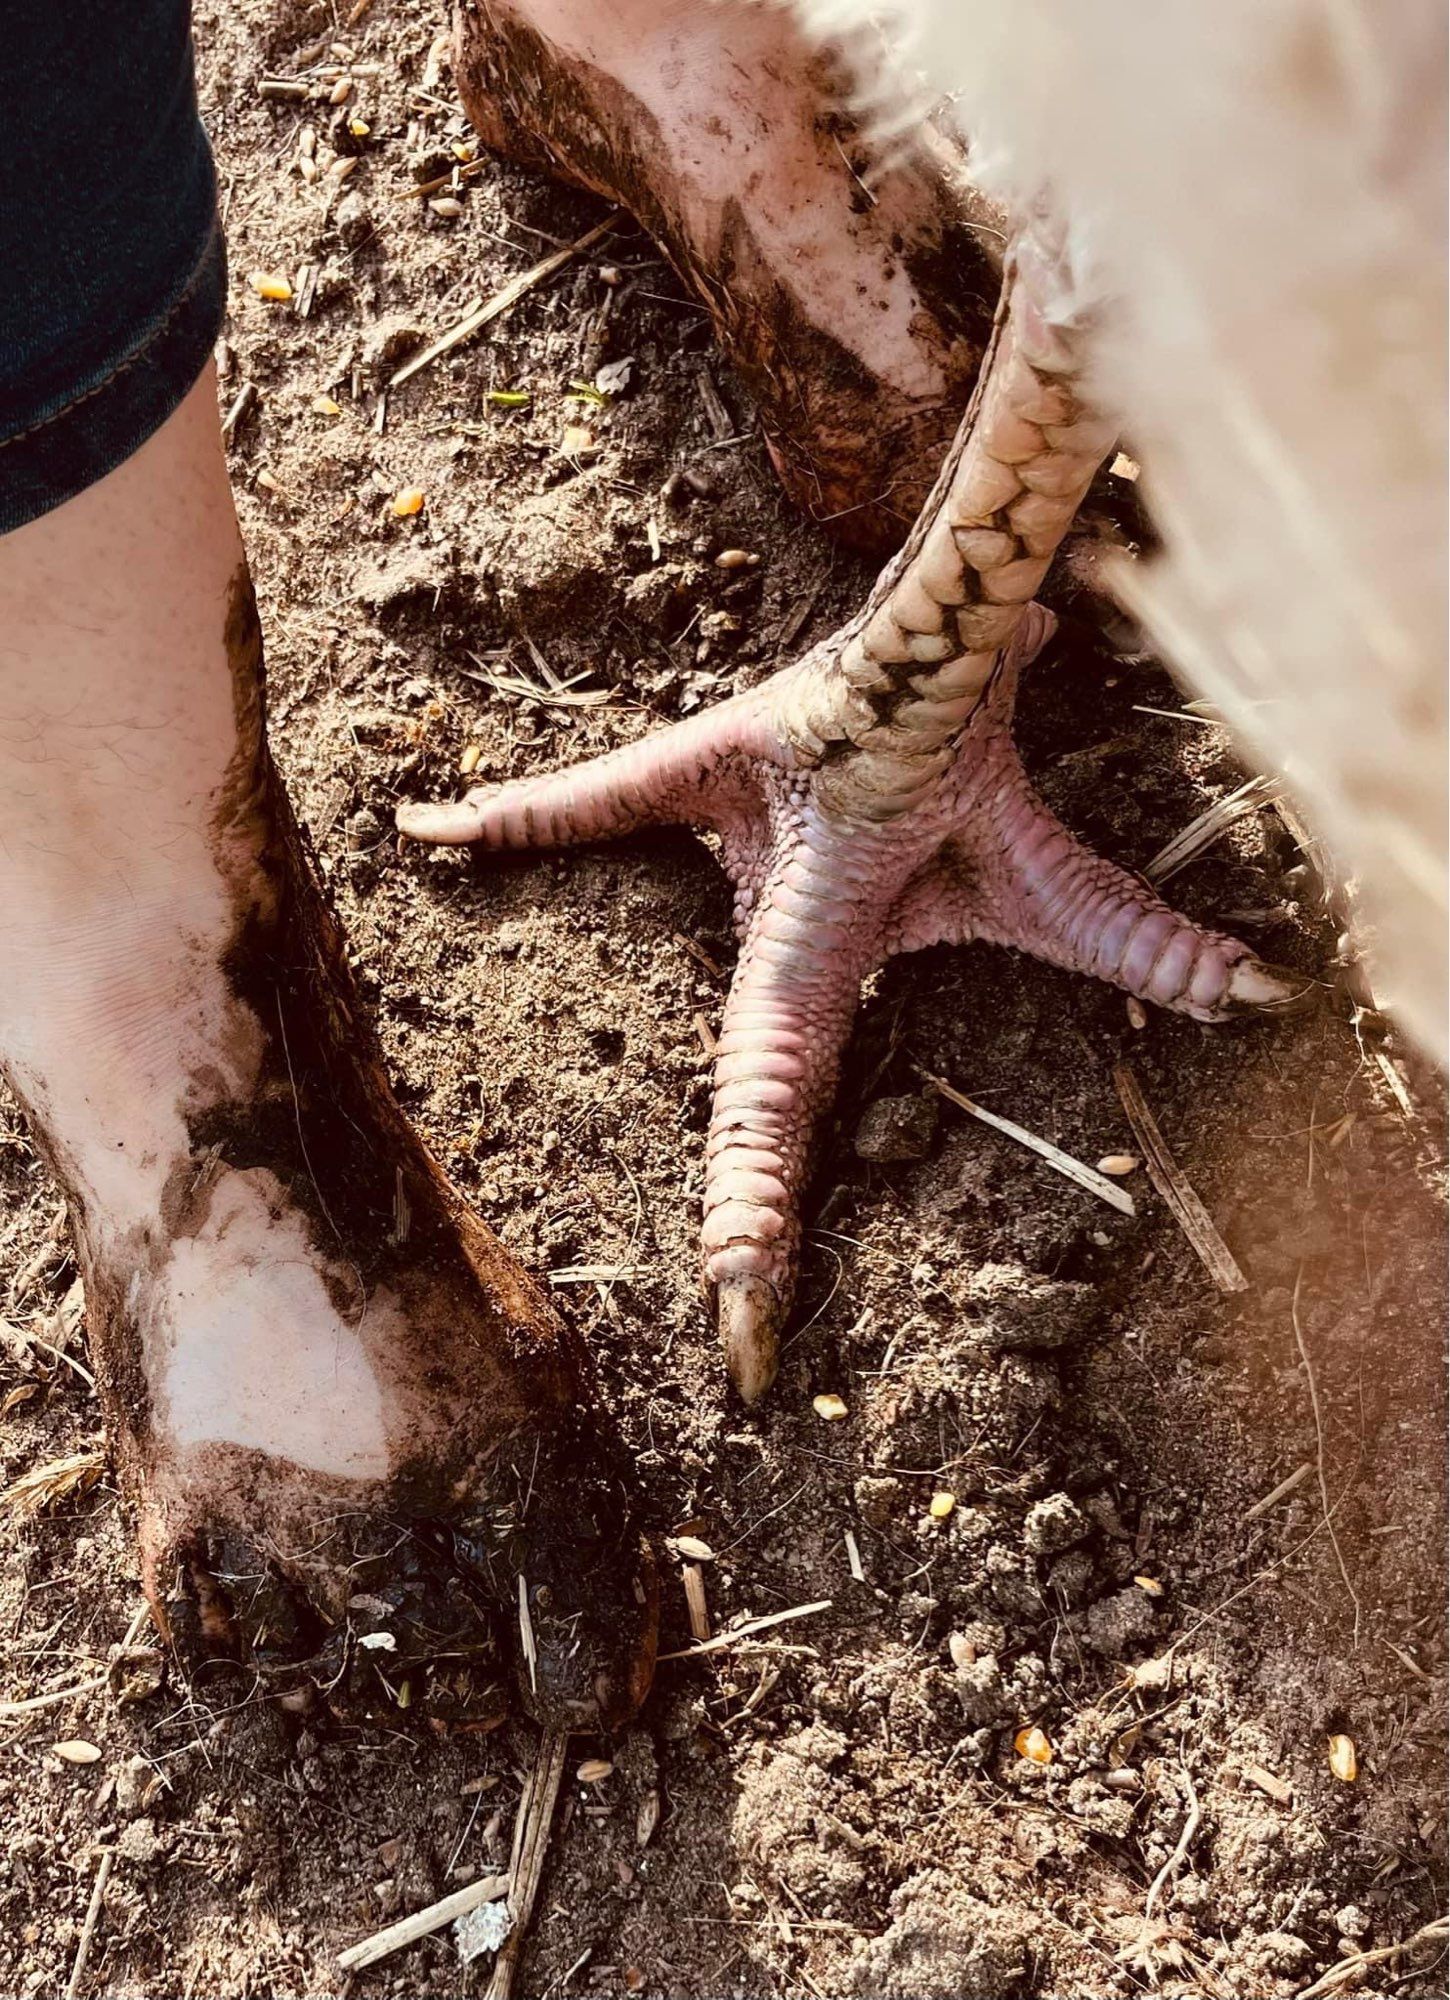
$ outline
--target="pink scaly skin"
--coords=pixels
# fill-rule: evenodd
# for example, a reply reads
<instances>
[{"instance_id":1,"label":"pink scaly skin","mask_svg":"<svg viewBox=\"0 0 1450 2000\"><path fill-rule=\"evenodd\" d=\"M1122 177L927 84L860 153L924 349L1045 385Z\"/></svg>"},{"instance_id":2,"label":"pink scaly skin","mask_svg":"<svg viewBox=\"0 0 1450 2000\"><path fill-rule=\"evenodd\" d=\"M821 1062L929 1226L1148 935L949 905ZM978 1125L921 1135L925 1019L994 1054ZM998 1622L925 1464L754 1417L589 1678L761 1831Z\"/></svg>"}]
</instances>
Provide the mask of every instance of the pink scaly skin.
<instances>
[{"instance_id":1,"label":"pink scaly skin","mask_svg":"<svg viewBox=\"0 0 1450 2000\"><path fill-rule=\"evenodd\" d=\"M1112 435L1078 394L1076 330L1044 312L1053 271L1038 244L1023 242L1013 263L982 381L923 516L858 618L765 683L696 718L557 774L477 788L457 805L401 807L398 826L415 840L517 849L581 844L659 824L686 823L719 835L742 945L718 1041L702 1232L705 1281L713 1287L729 1370L744 1400L754 1402L774 1379L800 1242L799 1207L814 1126L831 1099L864 979L895 953L976 939L1007 945L1203 1021L1295 1007L1313 994L1304 978L1261 963L1241 944L1178 916L1141 881L1095 856L1056 820L1027 780L1010 733L1019 673L1054 632L1055 618L1031 599Z\"/></svg>"}]
</instances>

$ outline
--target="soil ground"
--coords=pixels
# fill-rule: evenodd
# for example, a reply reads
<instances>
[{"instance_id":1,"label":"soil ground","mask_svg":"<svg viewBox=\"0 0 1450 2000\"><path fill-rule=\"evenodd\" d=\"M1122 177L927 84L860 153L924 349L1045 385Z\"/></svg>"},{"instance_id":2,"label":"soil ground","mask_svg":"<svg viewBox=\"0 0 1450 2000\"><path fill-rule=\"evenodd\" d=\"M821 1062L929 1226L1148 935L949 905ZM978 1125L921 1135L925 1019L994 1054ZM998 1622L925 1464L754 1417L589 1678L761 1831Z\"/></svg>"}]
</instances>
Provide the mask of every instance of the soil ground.
<instances>
[{"instance_id":1,"label":"soil ground","mask_svg":"<svg viewBox=\"0 0 1450 2000\"><path fill-rule=\"evenodd\" d=\"M814 1191L799 1324L768 1407L747 1418L728 1394L694 1276L709 1034L732 955L727 891L705 847L683 832L538 862L399 851L388 828L397 797L448 795L465 754L483 776L536 769L619 741L747 683L837 620L866 577L779 499L749 408L671 269L628 223L472 341L382 398L397 361L604 210L469 150L429 6L378 0L350 27L318 5L198 5L203 100L217 147L234 276L222 389L236 490L268 632L274 743L350 936L404 1101L471 1197L586 1331L659 1533L700 1537L713 1626L829 1598L829 1609L704 1660L671 1661L601 1784L570 1782L520 1984L530 1994L1013 1996L1301 1993L1337 1963L1360 1994L1440 1993L1443 1941L1349 1963L1410 1938L1443 1910L1445 1642L1442 1129L1436 1084L1394 1040L1369 1041L1341 1016L1211 1031L1157 1014L1136 1031L1118 994L991 951L936 951L891 966L865 1002ZM116 1856L85 1987L121 1995L338 1992L337 1952L373 1929L502 1864L532 1733L514 1717L472 1734L429 1723L427 1687L401 1689L395 1725L358 1729L183 1689L141 1637L115 1658L140 1603L127 1525L104 1468L58 1198L12 1109L0 1109L0 1484L74 1456L78 1485L49 1473L49 1506L18 1516L0 1558L0 1692L12 1702L79 1686L74 1697L0 1717L0 1989L52 1994L69 1975L101 1850ZM1023 746L1053 805L1107 852L1134 865L1243 777L1226 739L1079 601L1023 696ZM1249 1281L1221 1295L1141 1171L1127 1219L945 1104L919 1159L873 1164L855 1146L870 1106L922 1093L918 1064L1084 1159L1137 1150L1111 1079L1125 1060ZM1280 820L1257 813L1176 880L1180 901L1282 960L1322 969L1335 940ZM481 1992L489 1960L464 1968L447 1933L352 1979L352 1995ZM358 165L305 178L305 127ZM260 299L248 274L306 270L291 305ZM409 191L463 163L452 212ZM664 1646L689 1643L684 1593L671 1576ZM259 93L261 80L303 77L321 101ZM1354 1781L1330 1769L1331 1735L1354 1741ZM601 400L597 371L629 359L628 385ZM1040 1729L1051 1761L1016 1754L1025 1727ZM714 567L726 546L760 555L746 572ZM100 1754L75 1764L52 1747L79 1738ZM844 1399L844 1422L814 1413L818 1392Z\"/></svg>"}]
</instances>

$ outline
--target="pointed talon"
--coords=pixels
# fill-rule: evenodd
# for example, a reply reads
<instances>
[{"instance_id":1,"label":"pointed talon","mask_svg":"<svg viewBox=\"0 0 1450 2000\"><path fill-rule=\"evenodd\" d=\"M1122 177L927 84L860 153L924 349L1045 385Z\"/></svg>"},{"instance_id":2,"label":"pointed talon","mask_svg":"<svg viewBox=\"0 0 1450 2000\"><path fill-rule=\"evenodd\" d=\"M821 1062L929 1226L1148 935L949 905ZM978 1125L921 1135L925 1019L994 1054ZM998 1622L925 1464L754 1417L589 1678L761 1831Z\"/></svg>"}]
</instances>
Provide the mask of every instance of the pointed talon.
<instances>
[{"instance_id":1,"label":"pointed talon","mask_svg":"<svg viewBox=\"0 0 1450 2000\"><path fill-rule=\"evenodd\" d=\"M1291 969L1251 957L1239 960L1232 969L1224 1001L1224 1009L1279 1015L1294 1015L1311 1011L1318 1003L1322 994L1319 982Z\"/></svg>"},{"instance_id":2,"label":"pointed talon","mask_svg":"<svg viewBox=\"0 0 1450 2000\"><path fill-rule=\"evenodd\" d=\"M718 1284L716 1292L717 1325L729 1375L746 1406L757 1403L773 1384L779 1367L779 1337L784 1318L781 1300L774 1286L764 1279L748 1276L728 1277Z\"/></svg>"}]
</instances>

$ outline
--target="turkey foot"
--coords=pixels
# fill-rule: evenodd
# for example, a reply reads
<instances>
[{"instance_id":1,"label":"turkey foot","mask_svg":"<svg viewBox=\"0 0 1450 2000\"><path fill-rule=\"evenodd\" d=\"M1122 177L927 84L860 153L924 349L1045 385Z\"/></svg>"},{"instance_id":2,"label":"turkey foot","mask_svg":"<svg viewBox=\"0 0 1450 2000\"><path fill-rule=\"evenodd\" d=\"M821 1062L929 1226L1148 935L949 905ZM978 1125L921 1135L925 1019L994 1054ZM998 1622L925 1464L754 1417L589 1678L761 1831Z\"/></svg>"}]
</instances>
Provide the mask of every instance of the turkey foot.
<instances>
[{"instance_id":1,"label":"turkey foot","mask_svg":"<svg viewBox=\"0 0 1450 2000\"><path fill-rule=\"evenodd\" d=\"M832 1094L863 979L891 955L945 941L1003 943L1204 1021L1301 1004L1314 990L1304 978L1260 963L1242 944L1181 918L1136 878L1093 855L1053 817L1027 780L1010 735L1019 671L1052 635L1053 616L1031 600L1112 436L1077 382L1081 332L1059 309L1057 249L1029 234L1015 248L983 377L923 514L859 615L793 665L713 710L560 774L476 788L459 804L400 808L399 829L416 840L510 848L562 846L678 821L714 831L736 890L735 917L742 944L718 1043L703 1222L704 1264L733 1381L750 1402L771 1384L791 1298L811 1132Z\"/></svg>"},{"instance_id":2,"label":"turkey foot","mask_svg":"<svg viewBox=\"0 0 1450 2000\"><path fill-rule=\"evenodd\" d=\"M456 80L469 113L488 145L621 202L646 226L711 313L719 340L754 396L776 470L803 509L854 545L882 555L897 548L936 476L990 333L998 276L987 250L1001 242L1001 217L965 186L958 155L929 134L896 144L885 162L859 127L842 58L814 45L789 8L686 0L463 0L455 19Z\"/></svg>"},{"instance_id":3,"label":"turkey foot","mask_svg":"<svg viewBox=\"0 0 1450 2000\"><path fill-rule=\"evenodd\" d=\"M73 501L0 542L0 602L8 650L0 743L0 1061L69 1200L108 1443L138 1527L144 1584L158 1624L189 1667L238 1658L281 1694L321 1685L339 1705L455 1715L497 1705L500 1619L527 1705L551 1727L610 1727L630 1715L648 1687L654 1648L654 1573L580 1351L545 1301L451 1187L397 1106L353 993L340 937L264 743L260 633L229 502L210 370L175 416L123 466Z\"/></svg>"}]
</instances>

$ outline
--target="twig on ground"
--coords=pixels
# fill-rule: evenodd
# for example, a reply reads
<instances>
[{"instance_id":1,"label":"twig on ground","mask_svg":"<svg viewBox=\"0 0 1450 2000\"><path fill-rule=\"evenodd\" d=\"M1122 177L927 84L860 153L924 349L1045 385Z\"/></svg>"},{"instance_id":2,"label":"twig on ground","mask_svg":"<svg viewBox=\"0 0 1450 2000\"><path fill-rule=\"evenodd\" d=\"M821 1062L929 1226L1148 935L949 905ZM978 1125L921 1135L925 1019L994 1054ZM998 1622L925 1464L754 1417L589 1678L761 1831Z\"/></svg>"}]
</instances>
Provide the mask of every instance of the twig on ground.
<instances>
[{"instance_id":1,"label":"twig on ground","mask_svg":"<svg viewBox=\"0 0 1450 2000\"><path fill-rule=\"evenodd\" d=\"M114 1863L115 1849L107 1849L102 1852L87 1913L79 1940L71 1973L65 1992L65 2000L76 2000L86 1968L90 1952L99 1921L106 1891Z\"/></svg>"},{"instance_id":2,"label":"twig on ground","mask_svg":"<svg viewBox=\"0 0 1450 2000\"><path fill-rule=\"evenodd\" d=\"M737 1628L686 1648L658 1655L658 1663L679 1659L696 1658L728 1649L759 1632L776 1627L784 1623L820 1613L831 1608L833 1600L820 1600L752 1620Z\"/></svg>"},{"instance_id":3,"label":"twig on ground","mask_svg":"<svg viewBox=\"0 0 1450 2000\"><path fill-rule=\"evenodd\" d=\"M1257 1502L1243 1513L1240 1524L1247 1524L1259 1518L1296 1490L1307 1478L1313 1469L1312 1463L1305 1461Z\"/></svg>"},{"instance_id":4,"label":"twig on ground","mask_svg":"<svg viewBox=\"0 0 1450 2000\"><path fill-rule=\"evenodd\" d=\"M703 1571L699 1563L690 1563L683 1566L682 1577L692 1638L698 1643L707 1643L712 1636Z\"/></svg>"},{"instance_id":5,"label":"twig on ground","mask_svg":"<svg viewBox=\"0 0 1450 2000\"><path fill-rule=\"evenodd\" d=\"M1171 1880L1186 1857L1201 1820L1201 1804L1186 1763L1180 1767L1189 1796L1190 1809L1176 1845L1158 1872L1149 1888L1144 1907L1144 1922L1151 1920L1159 1893Z\"/></svg>"},{"instance_id":6,"label":"twig on ground","mask_svg":"<svg viewBox=\"0 0 1450 2000\"><path fill-rule=\"evenodd\" d=\"M1132 1217L1137 1212L1132 1196L1109 1179L1029 1130L984 1108L943 1079L918 1066L918 1075L943 1097L978 1120L1034 1152L1056 1171L1124 1214Z\"/></svg>"},{"instance_id":7,"label":"twig on ground","mask_svg":"<svg viewBox=\"0 0 1450 2000\"><path fill-rule=\"evenodd\" d=\"M502 1873L481 1878L444 1898L388 1926L339 1954L337 1963L340 1970L351 1972L370 1965L433 1933L484 1904L501 1899L508 1893L511 1877Z\"/></svg>"},{"instance_id":8,"label":"twig on ground","mask_svg":"<svg viewBox=\"0 0 1450 2000\"><path fill-rule=\"evenodd\" d=\"M1142 872L1155 886L1165 883L1214 843L1237 821L1274 802L1282 789L1280 780L1258 775L1199 815L1170 840L1147 864Z\"/></svg>"},{"instance_id":9,"label":"twig on ground","mask_svg":"<svg viewBox=\"0 0 1450 2000\"><path fill-rule=\"evenodd\" d=\"M1372 1966L1385 1964L1398 1959L1426 1944L1437 1943L1443 1946L1450 1941L1450 1918L1443 1917L1426 1924L1408 1937L1392 1944L1364 1951L1358 1951L1334 1964L1312 1984L1299 1990L1294 2000L1320 2000L1320 1996L1336 1993L1351 1980Z\"/></svg>"},{"instance_id":10,"label":"twig on ground","mask_svg":"<svg viewBox=\"0 0 1450 2000\"><path fill-rule=\"evenodd\" d=\"M1220 1291L1231 1294L1248 1290L1248 1283L1193 1188L1174 1160L1129 1066L1121 1063L1113 1069L1113 1079L1133 1132L1142 1147L1145 1167L1152 1181Z\"/></svg>"},{"instance_id":11,"label":"twig on ground","mask_svg":"<svg viewBox=\"0 0 1450 2000\"><path fill-rule=\"evenodd\" d=\"M572 259L588 250L615 227L617 216L616 210L576 240L551 254L511 279L490 297L421 352L402 365L389 380L388 389L396 388L467 340L568 264Z\"/></svg>"},{"instance_id":12,"label":"twig on ground","mask_svg":"<svg viewBox=\"0 0 1450 2000\"><path fill-rule=\"evenodd\" d=\"M485 2000L508 2000L543 1872L550 1829L567 1759L568 1737L565 1731L551 1731L542 1736L536 1761L523 1790L514 1827L508 1905L512 1927L498 1954Z\"/></svg>"},{"instance_id":13,"label":"twig on ground","mask_svg":"<svg viewBox=\"0 0 1450 2000\"><path fill-rule=\"evenodd\" d=\"M1299 1312L1303 1275L1302 1264L1298 1270L1291 1302L1290 1316L1296 1343L1306 1374L1314 1420L1316 1440L1316 1464L1324 1520L1342 1579L1354 1609L1353 1637L1356 1648L1359 1641L1362 1612L1361 1603L1347 1569L1339 1540L1333 1525L1325 1462L1323 1417L1314 1370L1304 1338Z\"/></svg>"}]
</instances>

